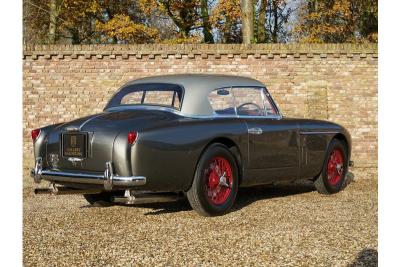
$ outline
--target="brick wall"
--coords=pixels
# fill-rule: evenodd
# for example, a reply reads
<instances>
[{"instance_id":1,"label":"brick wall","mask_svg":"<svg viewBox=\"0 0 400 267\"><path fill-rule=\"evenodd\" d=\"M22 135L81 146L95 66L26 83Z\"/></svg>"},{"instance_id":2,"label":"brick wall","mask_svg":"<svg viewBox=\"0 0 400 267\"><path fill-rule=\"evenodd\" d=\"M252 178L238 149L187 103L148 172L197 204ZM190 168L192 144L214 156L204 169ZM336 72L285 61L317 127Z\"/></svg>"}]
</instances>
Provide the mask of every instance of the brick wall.
<instances>
[{"instance_id":1,"label":"brick wall","mask_svg":"<svg viewBox=\"0 0 400 267\"><path fill-rule=\"evenodd\" d=\"M378 58L376 45L327 44L327 45L130 45L77 45L25 46L23 53L23 103L24 167L32 164L32 147L30 137L30 130L44 125L71 120L78 117L101 111L112 94L121 85L130 80L147 76L176 73L221 73L254 77L266 84L284 114L288 116L325 119L339 123L350 130L353 140L353 158L356 167L377 167L377 108Z\"/></svg>"}]
</instances>

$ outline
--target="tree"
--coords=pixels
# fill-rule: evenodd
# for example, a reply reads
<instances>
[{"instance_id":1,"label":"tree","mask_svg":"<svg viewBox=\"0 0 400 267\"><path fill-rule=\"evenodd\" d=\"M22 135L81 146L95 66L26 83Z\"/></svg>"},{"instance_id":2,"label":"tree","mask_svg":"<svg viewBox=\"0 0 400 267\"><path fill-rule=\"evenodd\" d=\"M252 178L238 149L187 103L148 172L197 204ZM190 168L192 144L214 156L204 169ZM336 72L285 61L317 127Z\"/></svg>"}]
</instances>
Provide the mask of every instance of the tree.
<instances>
[{"instance_id":1,"label":"tree","mask_svg":"<svg viewBox=\"0 0 400 267\"><path fill-rule=\"evenodd\" d=\"M268 4L268 0L261 0L260 7L259 15L258 16L257 35L257 39L259 43L264 43L267 41L266 28L266 11Z\"/></svg>"},{"instance_id":2,"label":"tree","mask_svg":"<svg viewBox=\"0 0 400 267\"><path fill-rule=\"evenodd\" d=\"M44 43L51 44L68 40L73 43L81 43L85 41L89 42L93 41L88 39L94 31L93 23L95 14L99 12L97 0L24 0L24 25L25 41L28 41L36 43Z\"/></svg>"},{"instance_id":3,"label":"tree","mask_svg":"<svg viewBox=\"0 0 400 267\"><path fill-rule=\"evenodd\" d=\"M240 0L219 0L215 7L213 8L210 19L212 25L214 29L218 32L217 37L222 43L242 43L241 22L241 17Z\"/></svg>"},{"instance_id":4,"label":"tree","mask_svg":"<svg viewBox=\"0 0 400 267\"><path fill-rule=\"evenodd\" d=\"M253 42L254 38L254 10L253 1L251 0L241 0L241 7L242 29L243 43L245 44L249 44Z\"/></svg>"},{"instance_id":5,"label":"tree","mask_svg":"<svg viewBox=\"0 0 400 267\"><path fill-rule=\"evenodd\" d=\"M45 4L38 1L30 0L31 1L23 0L23 35L24 43L35 43L37 44L42 43L46 43L48 38L48 25L49 27L48 19L44 20L45 15L48 18L49 13L45 12L47 7Z\"/></svg>"},{"instance_id":6,"label":"tree","mask_svg":"<svg viewBox=\"0 0 400 267\"><path fill-rule=\"evenodd\" d=\"M104 39L111 39L118 43L130 43L128 42L137 43L150 43L159 40L158 35L158 30L139 23L136 23L131 20L129 16L121 14L116 15L110 20L105 23L99 22L99 20L96 24L96 29L98 33L102 34Z\"/></svg>"},{"instance_id":7,"label":"tree","mask_svg":"<svg viewBox=\"0 0 400 267\"><path fill-rule=\"evenodd\" d=\"M50 43L54 43L56 40L56 34L57 22L61 8L61 4L63 3L59 0L50 0L49 7L49 23L48 42Z\"/></svg>"},{"instance_id":8,"label":"tree","mask_svg":"<svg viewBox=\"0 0 400 267\"><path fill-rule=\"evenodd\" d=\"M174 23L178 29L178 34L180 38L187 38L191 37L191 31L195 29L200 28L201 20L200 22L201 17L200 12L201 8L201 4L199 0L186 0L188 1L180 0L140 0L140 4L142 9L146 15L149 15L156 10L158 16L168 16Z\"/></svg>"},{"instance_id":9,"label":"tree","mask_svg":"<svg viewBox=\"0 0 400 267\"><path fill-rule=\"evenodd\" d=\"M209 21L208 2L208 0L201 0L201 13L203 30L204 40L205 43L214 43L213 35L211 33L211 25Z\"/></svg>"},{"instance_id":10,"label":"tree","mask_svg":"<svg viewBox=\"0 0 400 267\"><path fill-rule=\"evenodd\" d=\"M23 29L24 43L45 44L64 43L81 44L104 43L190 43L197 42L212 43L216 42L227 43L278 43L294 41L317 43L342 42L378 42L378 0L226 0L23 0ZM294 10L298 10L297 15L293 16Z\"/></svg>"},{"instance_id":11,"label":"tree","mask_svg":"<svg viewBox=\"0 0 400 267\"><path fill-rule=\"evenodd\" d=\"M286 0L260 0L258 15L257 34L257 42L262 43L266 42L270 43L287 42L289 33L287 25L289 20L293 13L293 4L289 5L290 1Z\"/></svg>"},{"instance_id":12,"label":"tree","mask_svg":"<svg viewBox=\"0 0 400 267\"><path fill-rule=\"evenodd\" d=\"M143 13L138 2L134 0L122 0L118 1L106 0L98 0L101 12L100 11L96 17L95 30L95 35L98 39L99 42L106 43L150 43L159 42L160 37L159 36L160 33L157 28L151 25L150 21Z\"/></svg>"},{"instance_id":13,"label":"tree","mask_svg":"<svg viewBox=\"0 0 400 267\"><path fill-rule=\"evenodd\" d=\"M301 42L316 43L327 43L325 42L338 43L349 42L354 43L368 41L377 42L378 24L378 0L327 0L323 1L319 0L309 0L307 5L303 5L299 23L295 29L296 36Z\"/></svg>"}]
</instances>

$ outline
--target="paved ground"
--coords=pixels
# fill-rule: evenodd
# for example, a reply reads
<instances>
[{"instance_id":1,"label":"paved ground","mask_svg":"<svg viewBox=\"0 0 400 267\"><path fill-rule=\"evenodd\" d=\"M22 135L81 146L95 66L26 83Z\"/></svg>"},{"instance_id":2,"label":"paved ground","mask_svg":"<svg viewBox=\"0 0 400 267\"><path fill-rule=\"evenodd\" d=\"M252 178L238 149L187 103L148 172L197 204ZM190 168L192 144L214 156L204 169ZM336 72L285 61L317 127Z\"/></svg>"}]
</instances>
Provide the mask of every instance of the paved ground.
<instances>
[{"instance_id":1,"label":"paved ground","mask_svg":"<svg viewBox=\"0 0 400 267\"><path fill-rule=\"evenodd\" d=\"M190 265L230 265L319 266L377 266L377 221L378 217L377 182L376 177L364 177L360 172L355 182L351 183L343 192L332 196L323 196L314 191L313 186L307 183L241 190L233 211L225 216L214 218L202 218L194 212L186 201L175 203L158 204L135 206L116 206L108 208L89 207L82 196L36 196L32 194L33 184L27 176L24 180L24 227L23 231L24 265L29 266L104 266L157 265L161 266Z\"/></svg>"}]
</instances>

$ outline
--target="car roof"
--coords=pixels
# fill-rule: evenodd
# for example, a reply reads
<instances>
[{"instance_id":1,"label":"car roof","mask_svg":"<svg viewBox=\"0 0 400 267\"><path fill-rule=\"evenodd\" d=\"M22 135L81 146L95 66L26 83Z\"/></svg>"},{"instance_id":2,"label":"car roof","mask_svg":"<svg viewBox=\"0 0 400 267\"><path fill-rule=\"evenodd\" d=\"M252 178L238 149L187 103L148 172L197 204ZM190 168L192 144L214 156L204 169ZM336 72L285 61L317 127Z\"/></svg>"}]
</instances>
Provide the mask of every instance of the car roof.
<instances>
[{"instance_id":1,"label":"car roof","mask_svg":"<svg viewBox=\"0 0 400 267\"><path fill-rule=\"evenodd\" d=\"M130 85L148 83L166 83L177 84L183 87L185 91L181 109L181 113L186 115L207 116L214 114L214 112L209 102L208 97L210 92L216 89L227 87L243 86L260 87L265 87L265 85L259 81L248 77L218 74L175 74L171 75L164 75L147 77L131 81L124 85L123 87Z\"/></svg>"}]
</instances>

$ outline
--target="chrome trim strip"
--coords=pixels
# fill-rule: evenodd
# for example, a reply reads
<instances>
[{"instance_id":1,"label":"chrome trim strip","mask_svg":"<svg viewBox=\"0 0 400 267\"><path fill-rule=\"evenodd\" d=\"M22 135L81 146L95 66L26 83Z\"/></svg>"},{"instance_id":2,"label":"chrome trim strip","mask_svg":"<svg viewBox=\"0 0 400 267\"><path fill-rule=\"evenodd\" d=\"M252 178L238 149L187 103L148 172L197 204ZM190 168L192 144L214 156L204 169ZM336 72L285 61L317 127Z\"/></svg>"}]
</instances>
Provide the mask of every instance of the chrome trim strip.
<instances>
[{"instance_id":1,"label":"chrome trim strip","mask_svg":"<svg viewBox=\"0 0 400 267\"><path fill-rule=\"evenodd\" d=\"M205 119L226 118L248 118L269 119L280 119L283 117L279 115L258 116L244 115L224 115L218 114L214 111L212 115L198 115L186 114L173 109L168 108L164 107L155 107L157 106L151 107L143 107L145 106L140 107L136 106L134 107L130 106L128 107L124 106L126 107L115 107L107 109L107 111L123 110L127 110L131 109L136 110L153 110L164 111L188 118Z\"/></svg>"},{"instance_id":2,"label":"chrome trim strip","mask_svg":"<svg viewBox=\"0 0 400 267\"><path fill-rule=\"evenodd\" d=\"M146 177L142 176L131 176L127 177L121 176L114 176L113 179L113 185L122 186L127 186L125 187L132 186L138 186L145 185L146 183Z\"/></svg>"},{"instance_id":3,"label":"chrome trim strip","mask_svg":"<svg viewBox=\"0 0 400 267\"><path fill-rule=\"evenodd\" d=\"M320 134L336 134L340 132L338 131L300 131L300 133L299 131L300 135L305 135Z\"/></svg>"},{"instance_id":4,"label":"chrome trim strip","mask_svg":"<svg viewBox=\"0 0 400 267\"><path fill-rule=\"evenodd\" d=\"M106 168L104 174L80 173L50 170L42 169L42 158L37 158L35 168L31 171L31 175L36 183L40 183L42 179L52 182L66 182L84 184L93 184L104 185L104 190L111 190L113 186L119 186L128 187L141 186L146 184L146 177L142 176L122 176L114 175L112 166L111 162L106 162Z\"/></svg>"},{"instance_id":5,"label":"chrome trim strip","mask_svg":"<svg viewBox=\"0 0 400 267\"><path fill-rule=\"evenodd\" d=\"M46 170L42 170L41 175L44 176L60 177L71 178L93 179L104 180L104 176L102 175L86 173L75 173L59 171Z\"/></svg>"}]
</instances>

